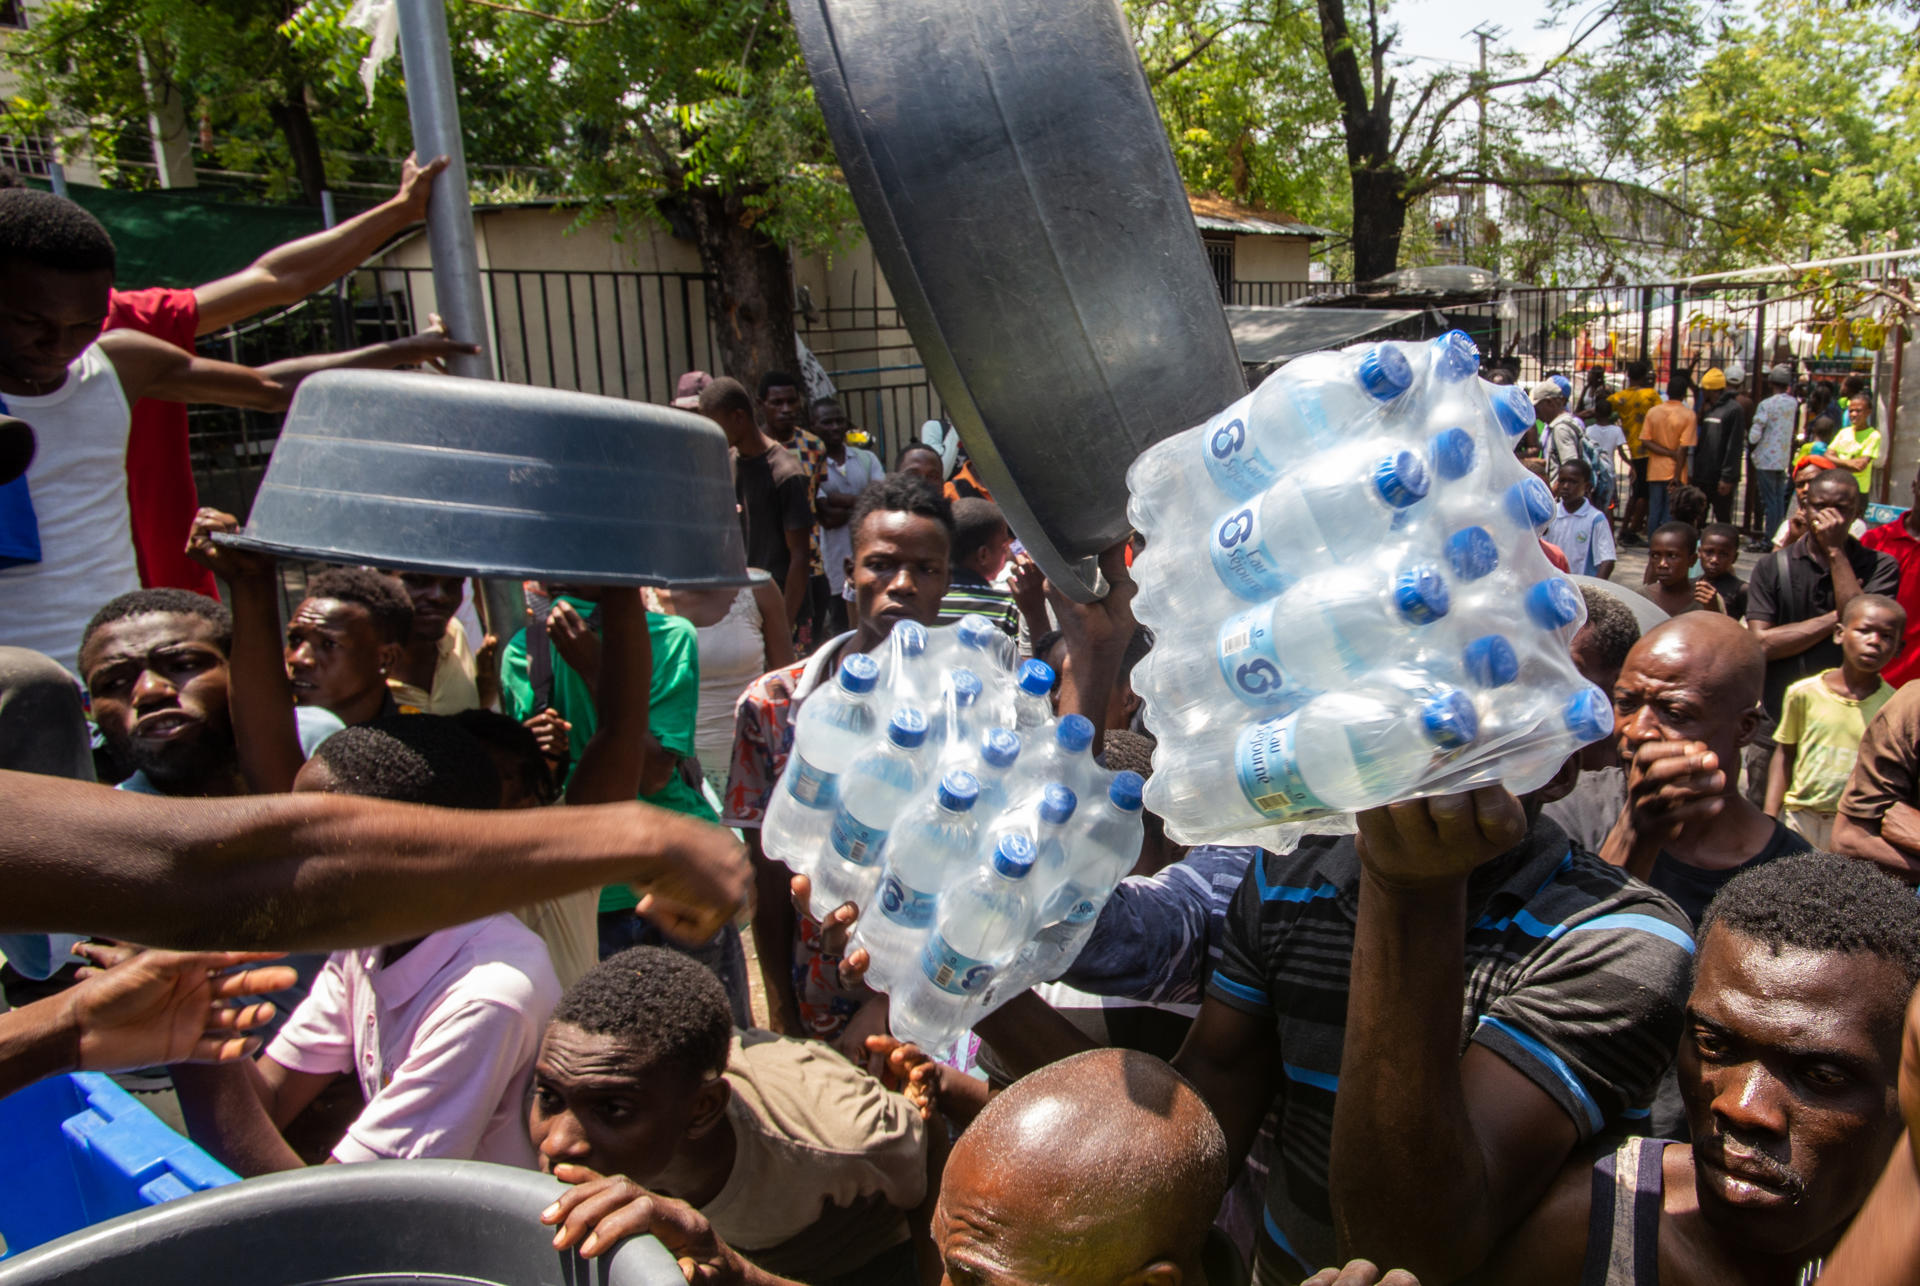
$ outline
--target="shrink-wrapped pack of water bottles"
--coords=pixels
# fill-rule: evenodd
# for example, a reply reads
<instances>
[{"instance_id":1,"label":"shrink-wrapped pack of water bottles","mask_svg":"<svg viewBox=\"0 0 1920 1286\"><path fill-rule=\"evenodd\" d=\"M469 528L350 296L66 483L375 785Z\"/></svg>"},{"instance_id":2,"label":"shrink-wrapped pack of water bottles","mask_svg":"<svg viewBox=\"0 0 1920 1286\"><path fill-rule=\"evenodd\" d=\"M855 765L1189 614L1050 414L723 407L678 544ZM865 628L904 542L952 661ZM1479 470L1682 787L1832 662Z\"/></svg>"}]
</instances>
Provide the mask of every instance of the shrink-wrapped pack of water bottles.
<instances>
[{"instance_id":1,"label":"shrink-wrapped pack of water bottles","mask_svg":"<svg viewBox=\"0 0 1920 1286\"><path fill-rule=\"evenodd\" d=\"M1018 664L1013 640L984 617L974 615L932 631L910 620L896 623L879 655L849 655L802 707L789 760L762 824L764 850L813 883L809 910L819 919L849 900L860 910L851 946L869 951L868 983L888 993L893 1034L937 1051L1021 989L1058 976L1076 958L1108 897L1137 859L1143 830L1141 775L1105 772L1092 759L1093 725L1076 713L1055 719L1050 700L1055 674L1037 659Z\"/></svg>"},{"instance_id":2,"label":"shrink-wrapped pack of water bottles","mask_svg":"<svg viewBox=\"0 0 1920 1286\"><path fill-rule=\"evenodd\" d=\"M1350 831L1355 810L1500 781L1521 794L1548 782L1574 749L1611 733L1610 701L1575 670L1568 645L1586 617L1579 589L1552 567L1538 541L1555 510L1549 488L1515 459L1514 443L1536 420L1526 393L1480 380L1478 349L1458 330L1427 343L1379 343L1299 357L1208 422L1152 446L1129 470L1130 516L1146 543L1134 563L1137 617L1155 631L1156 645L1132 675L1157 745L1145 802L1181 843L1254 843L1285 852L1305 833Z\"/></svg>"}]
</instances>

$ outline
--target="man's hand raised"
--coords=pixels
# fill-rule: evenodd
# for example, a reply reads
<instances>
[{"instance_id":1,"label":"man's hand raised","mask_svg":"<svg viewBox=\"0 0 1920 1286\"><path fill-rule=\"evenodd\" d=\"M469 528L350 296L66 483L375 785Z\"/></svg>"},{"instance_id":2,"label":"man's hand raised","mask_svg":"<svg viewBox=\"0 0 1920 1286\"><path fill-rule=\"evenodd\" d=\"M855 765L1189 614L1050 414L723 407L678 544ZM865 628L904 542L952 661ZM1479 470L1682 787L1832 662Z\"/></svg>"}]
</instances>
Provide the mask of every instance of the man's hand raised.
<instances>
[{"instance_id":1,"label":"man's hand raised","mask_svg":"<svg viewBox=\"0 0 1920 1286\"><path fill-rule=\"evenodd\" d=\"M278 959L274 953L143 951L124 959L118 947L80 944L75 953L100 962L118 960L107 967L83 971L81 981L55 999L67 1007L77 1039L76 1065L83 1070L109 1071L186 1062L228 1062L248 1056L259 1043L247 1034L271 1020L276 1006L264 1001L238 1008L228 1003L240 997L282 990L298 980L291 967L275 966L224 972L235 967Z\"/></svg>"},{"instance_id":2,"label":"man's hand raised","mask_svg":"<svg viewBox=\"0 0 1920 1286\"><path fill-rule=\"evenodd\" d=\"M419 164L416 153L409 153L402 165L399 187L392 201L414 221L422 220L426 216L434 181L450 165L450 157L442 155L423 165Z\"/></svg>"},{"instance_id":3,"label":"man's hand raised","mask_svg":"<svg viewBox=\"0 0 1920 1286\"><path fill-rule=\"evenodd\" d=\"M214 536L241 532L241 523L232 515L206 506L197 511L190 530L186 548L187 555L230 585L272 580L277 571L277 561L270 555L236 548L215 542Z\"/></svg>"},{"instance_id":4,"label":"man's hand raised","mask_svg":"<svg viewBox=\"0 0 1920 1286\"><path fill-rule=\"evenodd\" d=\"M1377 883L1398 892L1462 882L1476 868L1520 843L1527 831L1527 820L1518 799L1503 787L1491 786L1467 792L1406 801L1359 813L1356 846L1365 872Z\"/></svg>"}]
</instances>

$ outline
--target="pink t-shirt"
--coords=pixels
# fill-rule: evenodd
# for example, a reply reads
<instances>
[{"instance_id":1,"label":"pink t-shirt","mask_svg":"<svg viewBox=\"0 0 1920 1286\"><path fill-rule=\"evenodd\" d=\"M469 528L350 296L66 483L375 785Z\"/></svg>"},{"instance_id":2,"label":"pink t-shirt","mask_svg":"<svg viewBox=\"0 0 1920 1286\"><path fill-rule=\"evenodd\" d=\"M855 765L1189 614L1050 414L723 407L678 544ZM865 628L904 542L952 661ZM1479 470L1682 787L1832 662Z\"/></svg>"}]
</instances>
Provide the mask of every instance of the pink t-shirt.
<instances>
[{"instance_id":1,"label":"pink t-shirt","mask_svg":"<svg viewBox=\"0 0 1920 1286\"><path fill-rule=\"evenodd\" d=\"M543 942L511 915L499 914L428 935L401 959L382 968L382 947L335 952L308 994L264 1054L294 1072L357 1074L368 1104L331 1155L340 1162L398 1158L472 1159L534 1169L537 1160L526 1130L525 1101L539 1042L561 990Z\"/></svg>"}]
</instances>

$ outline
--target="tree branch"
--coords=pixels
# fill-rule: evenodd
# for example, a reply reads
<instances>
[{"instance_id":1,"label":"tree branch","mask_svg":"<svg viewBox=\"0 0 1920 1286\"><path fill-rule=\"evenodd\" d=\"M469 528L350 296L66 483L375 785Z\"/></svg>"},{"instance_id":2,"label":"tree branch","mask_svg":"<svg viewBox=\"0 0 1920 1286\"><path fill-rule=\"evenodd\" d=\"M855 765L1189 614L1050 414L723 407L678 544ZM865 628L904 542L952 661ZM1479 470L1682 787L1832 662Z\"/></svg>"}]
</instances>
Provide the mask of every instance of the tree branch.
<instances>
[{"instance_id":1,"label":"tree branch","mask_svg":"<svg viewBox=\"0 0 1920 1286\"><path fill-rule=\"evenodd\" d=\"M576 27L590 27L608 24L614 20L615 14L608 14L593 18L574 18L523 7L494 0L464 0L462 2L480 7Z\"/></svg>"}]
</instances>

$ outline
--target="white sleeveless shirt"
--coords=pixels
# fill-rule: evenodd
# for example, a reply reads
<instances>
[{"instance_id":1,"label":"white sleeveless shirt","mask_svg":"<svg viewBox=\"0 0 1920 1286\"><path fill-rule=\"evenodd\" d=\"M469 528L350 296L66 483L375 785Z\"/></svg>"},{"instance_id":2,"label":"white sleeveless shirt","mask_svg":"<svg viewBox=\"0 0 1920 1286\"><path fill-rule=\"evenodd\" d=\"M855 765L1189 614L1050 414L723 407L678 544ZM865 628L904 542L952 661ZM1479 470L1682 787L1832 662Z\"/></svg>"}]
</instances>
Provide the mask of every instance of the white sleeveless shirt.
<instances>
[{"instance_id":1,"label":"white sleeveless shirt","mask_svg":"<svg viewBox=\"0 0 1920 1286\"><path fill-rule=\"evenodd\" d=\"M0 644L35 649L76 673L81 631L94 612L115 596L140 587L131 534L125 459L130 425L130 409L112 363L95 342L74 360L61 387L45 397L3 395L9 413L33 426L38 451L25 477L38 525L43 561L0 569Z\"/></svg>"}]
</instances>

